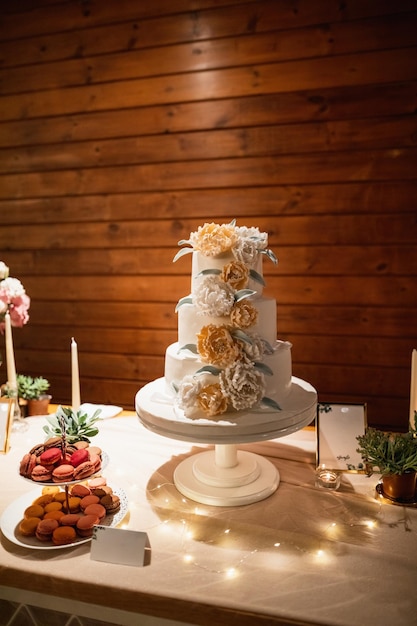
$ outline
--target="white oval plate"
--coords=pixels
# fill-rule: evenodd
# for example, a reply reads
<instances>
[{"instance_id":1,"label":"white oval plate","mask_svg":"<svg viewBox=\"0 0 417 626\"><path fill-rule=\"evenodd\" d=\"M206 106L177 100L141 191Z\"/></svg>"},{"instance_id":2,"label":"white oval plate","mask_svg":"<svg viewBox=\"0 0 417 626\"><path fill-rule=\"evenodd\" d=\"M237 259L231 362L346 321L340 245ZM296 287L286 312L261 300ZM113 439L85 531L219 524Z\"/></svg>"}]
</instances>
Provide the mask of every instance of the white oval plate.
<instances>
[{"instance_id":1,"label":"white oval plate","mask_svg":"<svg viewBox=\"0 0 417 626\"><path fill-rule=\"evenodd\" d=\"M3 534L10 541L17 545L31 549L43 550L47 550L69 548L91 541L91 537L85 538L81 537L72 543L58 546L48 543L44 545L34 537L25 537L18 533L18 526L23 517L24 510L33 503L34 500L41 495L42 491L40 488L23 495L10 504L3 513L0 522L0 527ZM112 527L116 527L122 520L125 516L128 510L128 501L125 492L120 488L116 487L112 487L114 494L119 496L120 500L120 508L114 515L107 515L105 519L100 522L100 525Z\"/></svg>"}]
</instances>

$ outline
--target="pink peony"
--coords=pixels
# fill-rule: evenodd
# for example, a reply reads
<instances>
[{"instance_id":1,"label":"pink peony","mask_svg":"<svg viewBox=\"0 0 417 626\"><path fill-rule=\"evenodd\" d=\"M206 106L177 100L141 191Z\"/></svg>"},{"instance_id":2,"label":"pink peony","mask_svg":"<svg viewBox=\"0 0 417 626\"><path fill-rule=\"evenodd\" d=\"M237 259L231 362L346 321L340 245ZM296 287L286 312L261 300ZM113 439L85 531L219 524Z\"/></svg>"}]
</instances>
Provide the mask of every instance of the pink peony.
<instances>
[{"instance_id":1,"label":"pink peony","mask_svg":"<svg viewBox=\"0 0 417 626\"><path fill-rule=\"evenodd\" d=\"M4 329L4 318L7 311L10 313L11 325L15 327L22 327L28 322L29 318L28 310L30 306L30 297L26 294L25 289L22 284L18 279L8 276L8 272L1 272L4 277L0 282L0 328L3 333ZM0 269L4 266L8 269L3 262L0 262Z\"/></svg>"}]
</instances>

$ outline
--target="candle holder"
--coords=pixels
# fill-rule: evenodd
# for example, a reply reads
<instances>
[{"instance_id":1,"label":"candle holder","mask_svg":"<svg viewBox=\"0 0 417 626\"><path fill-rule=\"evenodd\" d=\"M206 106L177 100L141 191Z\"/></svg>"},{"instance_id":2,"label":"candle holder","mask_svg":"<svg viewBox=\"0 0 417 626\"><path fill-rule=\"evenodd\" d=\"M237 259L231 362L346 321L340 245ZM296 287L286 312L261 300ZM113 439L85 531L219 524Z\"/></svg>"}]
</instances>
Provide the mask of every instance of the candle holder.
<instances>
[{"instance_id":1,"label":"candle holder","mask_svg":"<svg viewBox=\"0 0 417 626\"><path fill-rule=\"evenodd\" d=\"M333 469L326 468L325 464L317 467L315 475L315 484L317 488L324 489L331 491L335 491L339 489L341 481L341 477L340 472Z\"/></svg>"}]
</instances>

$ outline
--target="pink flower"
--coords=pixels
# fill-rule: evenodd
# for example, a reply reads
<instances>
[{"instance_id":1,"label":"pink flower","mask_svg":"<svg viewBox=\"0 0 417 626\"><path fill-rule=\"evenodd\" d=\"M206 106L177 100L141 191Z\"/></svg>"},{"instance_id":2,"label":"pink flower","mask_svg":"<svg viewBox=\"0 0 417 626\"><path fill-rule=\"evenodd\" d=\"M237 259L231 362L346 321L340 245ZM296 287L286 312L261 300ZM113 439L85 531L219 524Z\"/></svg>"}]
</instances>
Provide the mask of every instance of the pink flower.
<instances>
[{"instance_id":1,"label":"pink flower","mask_svg":"<svg viewBox=\"0 0 417 626\"><path fill-rule=\"evenodd\" d=\"M4 318L7 311L9 311L12 326L17 327L22 327L28 322L29 318L28 310L30 306L30 299L26 292L22 284L18 279L8 276L8 272L5 272L6 276L0 282L0 331L4 332ZM5 265L1 261L0 265Z\"/></svg>"}]
</instances>

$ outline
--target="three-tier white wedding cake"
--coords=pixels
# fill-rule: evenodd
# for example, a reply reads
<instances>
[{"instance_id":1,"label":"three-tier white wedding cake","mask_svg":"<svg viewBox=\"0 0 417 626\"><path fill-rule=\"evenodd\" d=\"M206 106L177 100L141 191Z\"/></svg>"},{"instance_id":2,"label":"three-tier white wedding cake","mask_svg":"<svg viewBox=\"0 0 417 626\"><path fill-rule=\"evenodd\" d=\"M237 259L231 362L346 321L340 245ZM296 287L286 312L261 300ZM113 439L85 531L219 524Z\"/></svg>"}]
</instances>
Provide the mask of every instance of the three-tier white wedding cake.
<instances>
[{"instance_id":1,"label":"three-tier white wedding cake","mask_svg":"<svg viewBox=\"0 0 417 626\"><path fill-rule=\"evenodd\" d=\"M178 260L188 253L192 253L191 293L178 301L178 341L167 347L165 359L165 393L172 396L176 408L190 418L212 418L220 415L258 410L280 411L280 404L291 390L291 343L277 340L277 300L264 295L263 258L277 262L275 255L268 248L268 236L257 228L238 227L233 223L227 224L206 223L191 234L189 239L178 243L183 246L174 260Z\"/></svg>"}]
</instances>

